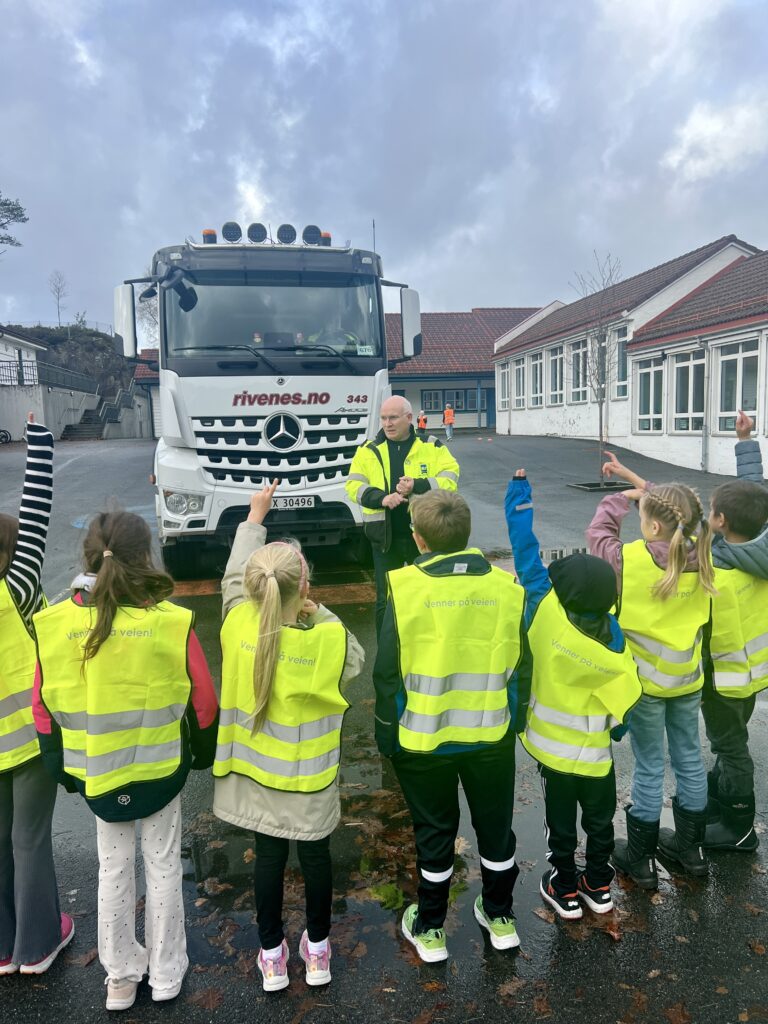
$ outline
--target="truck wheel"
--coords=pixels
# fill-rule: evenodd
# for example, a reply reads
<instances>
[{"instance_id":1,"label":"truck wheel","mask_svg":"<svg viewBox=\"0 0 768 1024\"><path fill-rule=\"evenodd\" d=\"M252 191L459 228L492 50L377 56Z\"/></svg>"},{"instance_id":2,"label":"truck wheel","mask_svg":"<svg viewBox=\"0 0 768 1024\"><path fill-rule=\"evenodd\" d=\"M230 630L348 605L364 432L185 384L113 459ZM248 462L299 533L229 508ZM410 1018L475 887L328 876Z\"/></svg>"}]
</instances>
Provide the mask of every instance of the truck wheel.
<instances>
[{"instance_id":1,"label":"truck wheel","mask_svg":"<svg viewBox=\"0 0 768 1024\"><path fill-rule=\"evenodd\" d=\"M204 552L204 546L195 543L183 544L178 543L162 547L162 557L166 571L177 581L199 578L204 577L204 568L202 556Z\"/></svg>"}]
</instances>

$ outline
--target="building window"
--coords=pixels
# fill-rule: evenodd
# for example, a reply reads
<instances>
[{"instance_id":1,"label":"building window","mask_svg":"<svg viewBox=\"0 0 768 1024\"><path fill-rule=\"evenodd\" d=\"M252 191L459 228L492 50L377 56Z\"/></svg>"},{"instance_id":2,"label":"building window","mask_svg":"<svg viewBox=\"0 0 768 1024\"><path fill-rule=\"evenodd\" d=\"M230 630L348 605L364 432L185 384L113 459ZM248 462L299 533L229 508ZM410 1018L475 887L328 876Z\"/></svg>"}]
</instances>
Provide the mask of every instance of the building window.
<instances>
[{"instance_id":1,"label":"building window","mask_svg":"<svg viewBox=\"0 0 768 1024\"><path fill-rule=\"evenodd\" d=\"M426 412L442 412L443 408L442 391L438 390L423 390L421 394L421 408Z\"/></svg>"},{"instance_id":2,"label":"building window","mask_svg":"<svg viewBox=\"0 0 768 1024\"><path fill-rule=\"evenodd\" d=\"M735 428L736 416L740 408L754 418L757 425L756 414L758 382L758 343L755 339L745 342L728 345L719 349L720 369L720 395L718 428L722 431L732 432Z\"/></svg>"},{"instance_id":3,"label":"building window","mask_svg":"<svg viewBox=\"0 0 768 1024\"><path fill-rule=\"evenodd\" d=\"M514 398L514 407L517 409L525 407L525 358L519 358L514 361L514 385L515 389Z\"/></svg>"},{"instance_id":4,"label":"building window","mask_svg":"<svg viewBox=\"0 0 768 1024\"><path fill-rule=\"evenodd\" d=\"M575 403L587 401L587 343L585 339L570 345L571 380L570 393L570 401Z\"/></svg>"},{"instance_id":5,"label":"building window","mask_svg":"<svg viewBox=\"0 0 768 1024\"><path fill-rule=\"evenodd\" d=\"M617 360L616 369L616 374L615 397L620 398L627 397L628 393L628 372L627 349L627 327L617 328L616 339L616 356Z\"/></svg>"},{"instance_id":6,"label":"building window","mask_svg":"<svg viewBox=\"0 0 768 1024\"><path fill-rule=\"evenodd\" d=\"M445 402L446 404L450 403L455 411L464 411L465 407L465 394L464 390L445 390Z\"/></svg>"},{"instance_id":7,"label":"building window","mask_svg":"<svg viewBox=\"0 0 768 1024\"><path fill-rule=\"evenodd\" d=\"M702 349L691 352L678 354L674 358L674 431L702 431L704 423L704 401L705 353Z\"/></svg>"},{"instance_id":8,"label":"building window","mask_svg":"<svg viewBox=\"0 0 768 1024\"><path fill-rule=\"evenodd\" d=\"M503 363L499 368L498 380L499 402L499 409L504 410L509 409L509 363Z\"/></svg>"},{"instance_id":9,"label":"building window","mask_svg":"<svg viewBox=\"0 0 768 1024\"><path fill-rule=\"evenodd\" d=\"M638 394L637 427L638 431L647 432L660 432L663 427L663 362L660 356L656 358L641 360L637 363L638 373Z\"/></svg>"},{"instance_id":10,"label":"building window","mask_svg":"<svg viewBox=\"0 0 768 1024\"><path fill-rule=\"evenodd\" d=\"M548 365L549 369L548 382L548 404L553 405L562 405L564 398L564 389L563 385L564 373L564 358L562 346L558 346L548 351Z\"/></svg>"},{"instance_id":11,"label":"building window","mask_svg":"<svg viewBox=\"0 0 768 1024\"><path fill-rule=\"evenodd\" d=\"M543 394L544 390L543 383L543 353L539 352L530 357L530 378L531 382L530 405L533 407L539 407L543 405Z\"/></svg>"}]
</instances>

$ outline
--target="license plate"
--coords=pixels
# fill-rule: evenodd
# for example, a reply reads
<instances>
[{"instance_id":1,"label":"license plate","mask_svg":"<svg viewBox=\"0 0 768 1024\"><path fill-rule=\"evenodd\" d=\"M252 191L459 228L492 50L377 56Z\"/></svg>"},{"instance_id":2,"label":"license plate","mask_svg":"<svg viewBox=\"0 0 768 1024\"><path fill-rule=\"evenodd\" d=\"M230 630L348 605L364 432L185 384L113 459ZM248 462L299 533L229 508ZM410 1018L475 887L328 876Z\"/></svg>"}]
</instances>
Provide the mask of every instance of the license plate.
<instances>
[{"instance_id":1,"label":"license plate","mask_svg":"<svg viewBox=\"0 0 768 1024\"><path fill-rule=\"evenodd\" d=\"M273 507L276 509L290 509L311 508L315 507L316 500L315 496L278 496L273 498Z\"/></svg>"}]
</instances>

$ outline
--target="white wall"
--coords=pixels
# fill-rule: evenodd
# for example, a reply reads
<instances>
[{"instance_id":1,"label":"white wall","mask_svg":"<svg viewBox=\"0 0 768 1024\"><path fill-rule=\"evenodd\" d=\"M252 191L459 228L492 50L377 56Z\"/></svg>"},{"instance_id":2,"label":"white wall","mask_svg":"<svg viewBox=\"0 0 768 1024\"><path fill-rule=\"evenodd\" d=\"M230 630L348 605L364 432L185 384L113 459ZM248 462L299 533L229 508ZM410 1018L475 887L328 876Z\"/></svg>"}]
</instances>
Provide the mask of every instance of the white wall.
<instances>
[{"instance_id":1,"label":"white wall","mask_svg":"<svg viewBox=\"0 0 768 1024\"><path fill-rule=\"evenodd\" d=\"M44 386L41 388L45 417L45 422L57 439L61 437L64 429L67 425L79 423L85 410L90 409L95 409L99 403L98 395L54 387L49 388Z\"/></svg>"},{"instance_id":2,"label":"white wall","mask_svg":"<svg viewBox=\"0 0 768 1024\"><path fill-rule=\"evenodd\" d=\"M29 411L33 412L38 421L48 424L43 399L42 389L39 385L19 386L0 386L0 429L8 430L13 441L22 440L25 425Z\"/></svg>"},{"instance_id":3,"label":"white wall","mask_svg":"<svg viewBox=\"0 0 768 1024\"><path fill-rule=\"evenodd\" d=\"M413 405L414 423L421 407L422 390L435 390L444 392L448 390L477 390L477 378L471 378L455 381L444 377L417 381L399 380L395 377L390 377L392 391L405 391L405 397ZM456 411L455 428L476 428L487 425L486 410L482 411L480 421L476 410L466 412ZM428 431L442 432L442 408L436 411L428 411ZM480 384L483 390L493 387L493 380L484 379Z\"/></svg>"}]
</instances>

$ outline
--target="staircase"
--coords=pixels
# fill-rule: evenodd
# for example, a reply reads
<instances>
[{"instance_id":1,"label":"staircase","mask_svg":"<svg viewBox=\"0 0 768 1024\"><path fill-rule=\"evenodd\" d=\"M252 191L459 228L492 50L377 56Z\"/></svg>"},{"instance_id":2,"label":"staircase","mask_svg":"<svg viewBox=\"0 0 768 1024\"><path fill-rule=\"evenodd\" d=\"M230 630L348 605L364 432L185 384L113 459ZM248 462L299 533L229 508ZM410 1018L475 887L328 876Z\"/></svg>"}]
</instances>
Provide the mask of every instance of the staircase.
<instances>
[{"instance_id":1,"label":"staircase","mask_svg":"<svg viewBox=\"0 0 768 1024\"><path fill-rule=\"evenodd\" d=\"M65 427L61 435L62 440L102 440L106 424L120 421L122 409L132 407L135 385L133 379L128 389L120 388L113 397L106 398L102 397L97 408L85 410L78 424L70 424Z\"/></svg>"}]
</instances>

